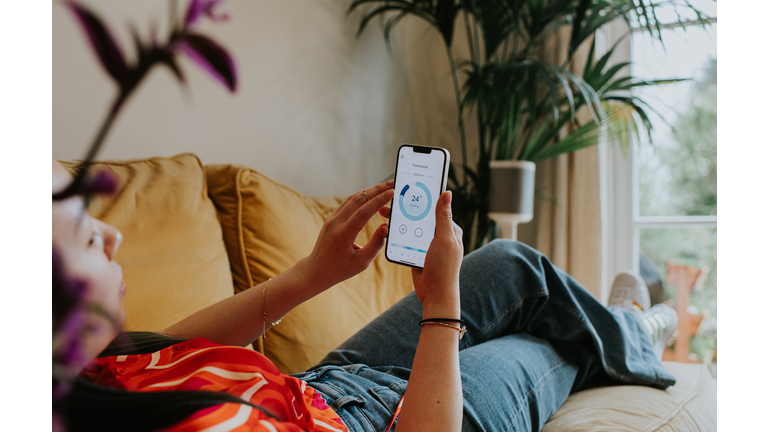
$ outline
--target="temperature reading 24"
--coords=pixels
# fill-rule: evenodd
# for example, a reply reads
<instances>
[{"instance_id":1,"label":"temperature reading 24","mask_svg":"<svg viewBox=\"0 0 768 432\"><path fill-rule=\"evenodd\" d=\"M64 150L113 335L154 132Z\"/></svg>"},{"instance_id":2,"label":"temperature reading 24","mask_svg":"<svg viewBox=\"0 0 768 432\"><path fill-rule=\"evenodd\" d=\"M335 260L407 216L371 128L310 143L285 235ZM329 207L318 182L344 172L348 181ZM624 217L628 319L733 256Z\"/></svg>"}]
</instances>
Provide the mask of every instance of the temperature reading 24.
<instances>
[{"instance_id":1,"label":"temperature reading 24","mask_svg":"<svg viewBox=\"0 0 768 432\"><path fill-rule=\"evenodd\" d=\"M416 182L414 186L406 184L400 192L399 197L399 206L401 211L407 219L414 221L418 221L422 219L428 214L432 204L432 199L428 189L422 182ZM410 201L407 199L410 195Z\"/></svg>"}]
</instances>

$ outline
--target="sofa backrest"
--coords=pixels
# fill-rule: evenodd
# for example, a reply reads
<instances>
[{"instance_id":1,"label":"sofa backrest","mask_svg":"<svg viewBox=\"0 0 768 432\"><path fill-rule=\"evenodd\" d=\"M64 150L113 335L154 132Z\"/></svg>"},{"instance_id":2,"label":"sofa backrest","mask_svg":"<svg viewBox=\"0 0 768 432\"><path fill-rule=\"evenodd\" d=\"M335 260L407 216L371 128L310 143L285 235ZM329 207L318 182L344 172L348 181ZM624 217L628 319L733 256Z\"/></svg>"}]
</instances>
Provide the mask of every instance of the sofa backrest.
<instances>
[{"instance_id":1,"label":"sofa backrest","mask_svg":"<svg viewBox=\"0 0 768 432\"><path fill-rule=\"evenodd\" d=\"M208 195L204 169L199 159L194 154L183 154L173 157L126 161L108 161L95 163L93 169L110 171L117 176L120 186L118 192L110 197L95 197L89 209L91 215L118 228L124 236L124 242L116 258L121 265L127 288L124 300L125 314L124 330L160 331L197 311L232 295L234 291L228 259L216 210ZM62 162L73 173L77 163Z\"/></svg>"}]
</instances>

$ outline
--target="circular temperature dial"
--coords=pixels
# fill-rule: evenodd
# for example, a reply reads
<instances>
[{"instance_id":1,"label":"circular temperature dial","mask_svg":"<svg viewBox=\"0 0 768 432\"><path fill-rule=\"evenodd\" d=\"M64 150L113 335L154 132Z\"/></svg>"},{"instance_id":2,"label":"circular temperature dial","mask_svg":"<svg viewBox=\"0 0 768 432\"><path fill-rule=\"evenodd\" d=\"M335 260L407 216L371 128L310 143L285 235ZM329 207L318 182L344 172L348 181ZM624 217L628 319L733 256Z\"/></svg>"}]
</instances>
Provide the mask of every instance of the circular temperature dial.
<instances>
[{"instance_id":1,"label":"circular temperature dial","mask_svg":"<svg viewBox=\"0 0 768 432\"><path fill-rule=\"evenodd\" d=\"M429 212L431 208L432 202L431 194L426 186L420 182L416 182L413 189L407 183L401 191L399 197L399 203L400 209L406 218L412 221L418 221L424 218Z\"/></svg>"}]
</instances>

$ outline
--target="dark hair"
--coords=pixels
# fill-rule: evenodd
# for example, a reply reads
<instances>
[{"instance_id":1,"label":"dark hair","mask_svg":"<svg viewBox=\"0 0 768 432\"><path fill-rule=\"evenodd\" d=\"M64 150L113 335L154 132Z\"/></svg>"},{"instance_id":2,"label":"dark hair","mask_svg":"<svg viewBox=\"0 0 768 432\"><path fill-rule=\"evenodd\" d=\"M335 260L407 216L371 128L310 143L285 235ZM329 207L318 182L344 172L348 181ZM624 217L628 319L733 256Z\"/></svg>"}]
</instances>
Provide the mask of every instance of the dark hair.
<instances>
[{"instance_id":1,"label":"dark hair","mask_svg":"<svg viewBox=\"0 0 768 432\"><path fill-rule=\"evenodd\" d=\"M77 378L65 400L65 415L68 431L152 431L168 427L207 407L229 402L249 405L271 417L279 420L274 414L264 408L227 393L200 391L135 392L104 387L82 378ZM98 357L151 353L175 344L186 341L185 339L151 332L121 332Z\"/></svg>"}]
</instances>

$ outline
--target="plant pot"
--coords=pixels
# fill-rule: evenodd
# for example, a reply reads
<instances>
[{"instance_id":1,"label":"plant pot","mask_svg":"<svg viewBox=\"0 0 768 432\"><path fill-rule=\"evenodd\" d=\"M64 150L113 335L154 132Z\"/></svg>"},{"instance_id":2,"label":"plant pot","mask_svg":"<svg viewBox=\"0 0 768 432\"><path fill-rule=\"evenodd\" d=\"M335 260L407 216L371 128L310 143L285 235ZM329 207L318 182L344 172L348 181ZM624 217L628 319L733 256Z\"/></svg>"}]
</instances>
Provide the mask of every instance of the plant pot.
<instances>
[{"instance_id":1,"label":"plant pot","mask_svg":"<svg viewBox=\"0 0 768 432\"><path fill-rule=\"evenodd\" d=\"M533 205L535 178L535 163L527 161L490 161L489 217L499 224L500 232L500 237L517 240L517 224L530 222L533 217Z\"/></svg>"}]
</instances>

